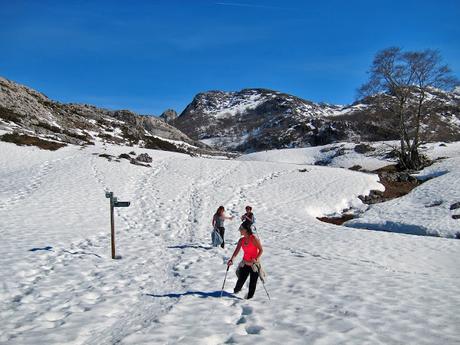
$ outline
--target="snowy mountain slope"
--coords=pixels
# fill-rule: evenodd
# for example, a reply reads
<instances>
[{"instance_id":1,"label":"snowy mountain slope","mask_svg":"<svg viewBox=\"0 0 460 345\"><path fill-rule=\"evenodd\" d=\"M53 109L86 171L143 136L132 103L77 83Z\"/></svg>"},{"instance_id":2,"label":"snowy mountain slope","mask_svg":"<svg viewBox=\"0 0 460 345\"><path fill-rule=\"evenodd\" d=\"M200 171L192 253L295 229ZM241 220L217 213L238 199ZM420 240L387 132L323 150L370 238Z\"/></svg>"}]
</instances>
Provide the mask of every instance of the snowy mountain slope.
<instances>
[{"instance_id":1,"label":"snowy mountain slope","mask_svg":"<svg viewBox=\"0 0 460 345\"><path fill-rule=\"evenodd\" d=\"M214 150L250 152L272 149L315 146L343 141L354 142L367 141L394 140L398 138L395 122L385 105L390 97L386 95L376 95L347 106L311 102L288 94L266 89L246 89L236 92L211 91L197 94L179 117L171 108L159 117L138 115L128 110L108 110L85 104L63 104L51 100L40 92L0 77L0 130L14 134L12 138L0 137L0 140L11 142L31 142L36 138L53 143L85 145L100 141L123 145L139 145L146 148L159 149L196 154L223 154ZM435 105L435 111L422 122L422 141L460 141L460 95L456 92L447 92L432 90L429 96Z\"/></svg>"},{"instance_id":2,"label":"snowy mountain slope","mask_svg":"<svg viewBox=\"0 0 460 345\"><path fill-rule=\"evenodd\" d=\"M25 86L0 77L0 129L7 133L23 134L48 141L81 145L86 145L101 141L125 145L140 145L151 148L196 153L210 153L202 143L192 140L183 133L154 116L141 116L127 110L120 110L112 111L85 104L63 104L51 100L43 94Z\"/></svg>"},{"instance_id":3,"label":"snowy mountain slope","mask_svg":"<svg viewBox=\"0 0 460 345\"><path fill-rule=\"evenodd\" d=\"M117 156L130 148L96 145L83 148L71 146L52 152L0 142L0 250L5 255L0 256L0 321L0 343L25 344L47 343L52 344L220 344L224 343L249 344L256 342L267 344L363 344L456 344L460 339L458 331L460 299L457 289L460 282L457 264L460 241L438 238L369 231L334 226L315 220L318 212L329 212L362 202L356 196L381 187L374 175L335 168L284 163L195 158L176 153L139 149L153 157L152 168L134 166L124 162L110 162L93 154L103 152ZM259 235L266 251L262 258L268 275L266 287L271 297L269 301L260 282L254 300L246 301L229 294L236 280L233 267L228 275L223 298L219 298L227 261L237 239L238 220L226 221L227 246L224 250L210 247L210 224L212 215L220 204L239 217L246 204L254 205ZM122 260L110 260L109 207L103 192L111 189L119 199L131 201L131 207L116 209L117 251Z\"/></svg>"},{"instance_id":4,"label":"snowy mountain slope","mask_svg":"<svg viewBox=\"0 0 460 345\"><path fill-rule=\"evenodd\" d=\"M343 106L311 102L288 94L266 89L245 89L237 92L210 91L197 94L183 112L171 123L192 138L200 140L210 146L222 149L249 152L274 149L322 145L340 141L370 141L393 140L398 138L398 130L393 117L386 107L391 96L377 95L359 101L351 105ZM423 120L422 133L423 139L429 141L460 141L460 98L457 93L432 90L430 96L435 106L435 111Z\"/></svg>"},{"instance_id":5,"label":"snowy mountain slope","mask_svg":"<svg viewBox=\"0 0 460 345\"><path fill-rule=\"evenodd\" d=\"M317 116L331 116L340 112L343 107L316 104L281 92L265 89L245 89L238 92L211 91L196 95L193 100L172 124L188 135L215 147L240 150L248 150L252 139L257 137L259 141L268 136L267 140L278 140L279 144L289 145L295 138L285 135L284 131L289 130L295 132L299 130L317 130L315 120ZM264 146L261 141L255 150L274 147L268 144ZM278 133L271 133L274 129Z\"/></svg>"}]
</instances>

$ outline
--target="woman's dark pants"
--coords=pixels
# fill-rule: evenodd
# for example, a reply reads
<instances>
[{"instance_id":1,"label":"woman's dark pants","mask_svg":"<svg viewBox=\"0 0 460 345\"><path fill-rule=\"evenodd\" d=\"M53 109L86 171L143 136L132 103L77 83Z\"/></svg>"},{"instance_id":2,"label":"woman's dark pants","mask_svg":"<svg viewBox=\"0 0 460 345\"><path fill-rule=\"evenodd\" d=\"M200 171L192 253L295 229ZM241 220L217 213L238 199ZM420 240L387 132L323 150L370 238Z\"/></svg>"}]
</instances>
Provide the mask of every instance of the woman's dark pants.
<instances>
[{"instance_id":1,"label":"woman's dark pants","mask_svg":"<svg viewBox=\"0 0 460 345\"><path fill-rule=\"evenodd\" d=\"M221 237L223 241L221 244L221 247L224 248L224 243L225 245L224 238L225 228L223 227L219 227L217 228Z\"/></svg>"},{"instance_id":2,"label":"woman's dark pants","mask_svg":"<svg viewBox=\"0 0 460 345\"><path fill-rule=\"evenodd\" d=\"M238 280L234 289L234 293L235 293L239 292L242 288L249 274L250 275L249 288L248 296L247 297L248 299L252 298L255 292L258 276L259 278L258 272L254 272L251 267L251 266L244 265L240 270Z\"/></svg>"}]
</instances>

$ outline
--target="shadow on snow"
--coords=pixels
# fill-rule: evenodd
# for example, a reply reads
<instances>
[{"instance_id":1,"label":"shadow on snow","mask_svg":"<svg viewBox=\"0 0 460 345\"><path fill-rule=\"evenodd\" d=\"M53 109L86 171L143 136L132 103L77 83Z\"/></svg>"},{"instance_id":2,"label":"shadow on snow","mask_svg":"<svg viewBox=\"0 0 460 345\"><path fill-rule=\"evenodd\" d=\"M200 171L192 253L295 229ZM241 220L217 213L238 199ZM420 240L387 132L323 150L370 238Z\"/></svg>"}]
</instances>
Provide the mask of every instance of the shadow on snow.
<instances>
[{"instance_id":1,"label":"shadow on snow","mask_svg":"<svg viewBox=\"0 0 460 345\"><path fill-rule=\"evenodd\" d=\"M210 250L214 248L211 246L204 246L200 244L186 244L182 245L169 246L166 248L173 249L185 249L190 248L201 249Z\"/></svg>"},{"instance_id":2,"label":"shadow on snow","mask_svg":"<svg viewBox=\"0 0 460 345\"><path fill-rule=\"evenodd\" d=\"M159 294L146 294L147 296L154 297L159 297L178 298L189 295L194 295L200 298L220 298L221 296L221 291L219 290L217 291L206 292L204 291L189 291L181 293L174 293L158 295ZM236 299L240 299L242 298L238 297L231 293L224 291L223 290L222 297L228 297Z\"/></svg>"},{"instance_id":3,"label":"shadow on snow","mask_svg":"<svg viewBox=\"0 0 460 345\"><path fill-rule=\"evenodd\" d=\"M345 224L346 227L374 231L379 231L397 233L411 235L424 236L441 237L436 233L430 233L425 227L411 224L407 224L400 222L386 221L382 224L374 223L362 222L358 222L351 224Z\"/></svg>"},{"instance_id":4,"label":"shadow on snow","mask_svg":"<svg viewBox=\"0 0 460 345\"><path fill-rule=\"evenodd\" d=\"M51 251L53 247L49 246L45 246L47 247L39 248L37 248L39 247L30 249L28 250L32 252L39 251Z\"/></svg>"},{"instance_id":5,"label":"shadow on snow","mask_svg":"<svg viewBox=\"0 0 460 345\"><path fill-rule=\"evenodd\" d=\"M93 253L81 251L78 251L72 252L68 250L64 250L62 251L73 255L93 255L99 258L103 258L100 255Z\"/></svg>"}]
</instances>

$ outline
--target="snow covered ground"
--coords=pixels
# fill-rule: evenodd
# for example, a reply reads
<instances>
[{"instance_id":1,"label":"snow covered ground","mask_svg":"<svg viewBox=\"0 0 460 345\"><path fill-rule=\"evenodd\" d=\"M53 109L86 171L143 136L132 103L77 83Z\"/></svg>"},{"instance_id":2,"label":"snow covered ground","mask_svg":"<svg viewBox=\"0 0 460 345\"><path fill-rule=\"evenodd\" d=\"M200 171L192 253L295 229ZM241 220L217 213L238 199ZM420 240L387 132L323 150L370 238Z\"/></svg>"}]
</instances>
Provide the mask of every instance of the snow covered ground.
<instances>
[{"instance_id":1,"label":"snow covered ground","mask_svg":"<svg viewBox=\"0 0 460 345\"><path fill-rule=\"evenodd\" d=\"M419 179L429 179L405 196L380 204L372 205L362 217L347 222L346 226L421 235L428 235L446 237L460 237L460 220L451 218L455 214L460 214L460 209L451 211L450 206L460 201L460 156L438 161L418 174Z\"/></svg>"},{"instance_id":2,"label":"snow covered ground","mask_svg":"<svg viewBox=\"0 0 460 345\"><path fill-rule=\"evenodd\" d=\"M422 152L434 160L443 158L414 176L421 180L427 181L405 196L385 203L372 205L366 209L366 213L357 218L347 222L343 225L351 227L411 234L447 237L453 238L460 236L460 224L458 219L453 219L452 215L460 212L450 210L450 205L460 201L460 143L432 143L422 147ZM346 143L298 149L289 149L259 152L246 155L238 159L243 160L273 162L282 162L294 164L315 164L315 162L324 162L333 167L351 168L358 165L367 170L374 170L390 164L396 164L393 160L385 158L385 154L397 142L376 142L369 145L375 149L365 154L359 154L354 151L356 144ZM322 207L316 216L334 215ZM358 209L363 209L362 205ZM340 209L338 214L344 209Z\"/></svg>"},{"instance_id":3,"label":"snow covered ground","mask_svg":"<svg viewBox=\"0 0 460 345\"><path fill-rule=\"evenodd\" d=\"M0 344L7 344L262 344L458 344L460 340L460 272L458 268L460 240L346 228L319 222L315 216L337 212L346 207L363 207L357 196L382 187L373 175L332 167L309 166L316 158L294 150L257 160L247 156L237 160L194 158L181 154L135 148L136 153L148 152L154 159L151 168L130 165L125 159L118 163L99 157L94 153L121 154L134 149L99 145L82 148L71 146L52 152L0 143ZM238 220L226 221L227 246L224 250L210 247L211 217L219 205L224 205L232 215L240 216L247 203L254 207L259 235L264 248L263 263L268 275L266 286L270 301L259 281L255 297L249 301L230 294L236 281L233 266L227 277L224 296L219 298L227 261L238 238ZM451 193L442 197L445 204L458 197L458 162L455 158L423 171L425 175L443 175L426 183L429 188L423 200L439 201L438 185L451 184ZM105 190L112 190L119 200L131 201L131 207L116 209L117 250L120 260L110 259L109 205ZM382 165L372 157L359 163L350 159L347 164ZM398 208L406 210L403 217L411 217L410 198ZM449 151L453 157L459 150L448 146ZM384 215L390 216L395 207L389 207Z\"/></svg>"},{"instance_id":4,"label":"snow covered ground","mask_svg":"<svg viewBox=\"0 0 460 345\"><path fill-rule=\"evenodd\" d=\"M264 151L248 154L240 157L239 160L252 161L280 162L303 165L312 165L318 162L327 162L329 166L336 167L349 168L358 165L369 170L374 170L390 164L395 164L393 160L382 158L384 152L388 152L390 145L396 144L393 142L375 143L376 151L366 155L357 153L353 150L356 144L352 143L331 144L329 145L304 148L285 149ZM337 150L342 150L344 154L337 154Z\"/></svg>"}]
</instances>

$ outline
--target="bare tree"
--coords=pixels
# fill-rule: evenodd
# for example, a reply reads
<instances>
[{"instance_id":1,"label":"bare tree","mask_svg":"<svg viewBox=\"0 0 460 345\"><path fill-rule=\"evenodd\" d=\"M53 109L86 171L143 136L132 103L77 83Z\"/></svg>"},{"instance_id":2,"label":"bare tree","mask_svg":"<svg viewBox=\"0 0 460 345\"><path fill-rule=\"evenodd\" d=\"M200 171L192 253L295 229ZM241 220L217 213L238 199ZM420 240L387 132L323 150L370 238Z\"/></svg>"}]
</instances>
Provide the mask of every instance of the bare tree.
<instances>
[{"instance_id":1,"label":"bare tree","mask_svg":"<svg viewBox=\"0 0 460 345\"><path fill-rule=\"evenodd\" d=\"M432 50L402 52L401 48L391 47L377 53L371 67L369 81L359 89L360 96L370 96L380 93L386 94L382 106L397 118L400 146L398 163L402 169L420 169L425 165L426 161L419 151L421 140L421 125L424 118L430 114L437 99L438 90L448 90L455 86L458 82L447 65L442 65L439 52Z\"/></svg>"}]
</instances>

